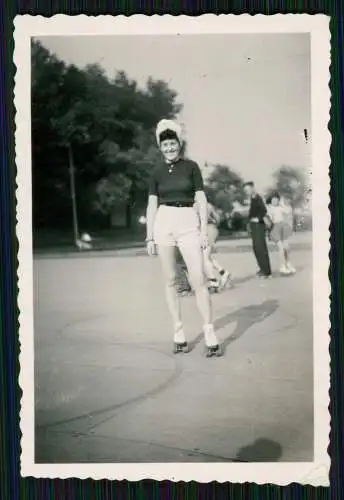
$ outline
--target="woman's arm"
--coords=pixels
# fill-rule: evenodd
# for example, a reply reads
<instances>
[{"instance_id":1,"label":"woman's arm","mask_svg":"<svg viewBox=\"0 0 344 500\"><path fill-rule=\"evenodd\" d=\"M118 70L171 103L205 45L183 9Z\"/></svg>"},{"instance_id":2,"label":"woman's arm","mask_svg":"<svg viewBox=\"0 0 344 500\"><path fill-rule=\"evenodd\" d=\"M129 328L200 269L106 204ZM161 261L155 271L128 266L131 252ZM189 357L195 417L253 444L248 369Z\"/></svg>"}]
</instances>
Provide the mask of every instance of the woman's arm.
<instances>
[{"instance_id":1,"label":"woman's arm","mask_svg":"<svg viewBox=\"0 0 344 500\"><path fill-rule=\"evenodd\" d=\"M266 216L269 216L272 221L273 217L273 210L271 205L266 205L266 209L267 211Z\"/></svg>"},{"instance_id":2,"label":"woman's arm","mask_svg":"<svg viewBox=\"0 0 344 500\"><path fill-rule=\"evenodd\" d=\"M195 196L195 200L197 204L199 216L200 218L201 228L201 232L203 235L207 234L208 211L208 208L206 196L204 192L205 191L196 191Z\"/></svg>"},{"instance_id":3,"label":"woman's arm","mask_svg":"<svg viewBox=\"0 0 344 500\"><path fill-rule=\"evenodd\" d=\"M208 202L204 190L204 185L202 176L201 171L197 163L194 163L192 172L193 184L195 195L195 201L197 205L197 208L200 220L201 228L201 232L204 239L206 239L207 232L208 216Z\"/></svg>"},{"instance_id":4,"label":"woman's arm","mask_svg":"<svg viewBox=\"0 0 344 500\"><path fill-rule=\"evenodd\" d=\"M158 199L156 195L149 195L149 196L146 213L146 233L147 241L153 241L153 234L154 222L158 206Z\"/></svg>"}]
</instances>

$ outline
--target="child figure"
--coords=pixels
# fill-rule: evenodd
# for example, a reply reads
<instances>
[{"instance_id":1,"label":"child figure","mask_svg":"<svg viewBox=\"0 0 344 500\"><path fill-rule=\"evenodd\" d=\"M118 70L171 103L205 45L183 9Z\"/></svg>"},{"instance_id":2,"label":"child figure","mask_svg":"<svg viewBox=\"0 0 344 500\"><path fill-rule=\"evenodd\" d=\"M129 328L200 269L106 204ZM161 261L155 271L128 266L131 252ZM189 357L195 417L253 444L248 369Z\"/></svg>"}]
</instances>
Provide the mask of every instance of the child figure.
<instances>
[{"instance_id":1,"label":"child figure","mask_svg":"<svg viewBox=\"0 0 344 500\"><path fill-rule=\"evenodd\" d=\"M203 251L204 269L209 282L209 290L211 293L215 293L227 285L232 285L231 276L230 272L222 266L214 256L216 252L216 243L219 235L219 231L218 227L220 222L220 217L212 204L208 202L207 206L208 208L208 217L207 232L209 245ZM219 279L216 278L216 272L219 276Z\"/></svg>"},{"instance_id":2,"label":"child figure","mask_svg":"<svg viewBox=\"0 0 344 500\"><path fill-rule=\"evenodd\" d=\"M179 295L182 296L189 295L193 294L192 288L189 281L188 271L182 255L179 249L176 247L176 258L177 280L177 290Z\"/></svg>"},{"instance_id":3,"label":"child figure","mask_svg":"<svg viewBox=\"0 0 344 500\"><path fill-rule=\"evenodd\" d=\"M231 275L228 270L224 269L222 265L215 259L213 254L216 252L216 243L219 233L218 229L219 217L213 206L208 201L208 219L207 232L209 245L203 249L203 257L204 269L208 282L208 288L210 293L216 293L226 286L231 285L232 287ZM187 295L193 292L189 283L187 269L182 256L180 252L177 249L177 275L178 291L180 295ZM219 275L219 280L216 276L216 271ZM195 209L197 212L197 208L195 204Z\"/></svg>"},{"instance_id":4,"label":"child figure","mask_svg":"<svg viewBox=\"0 0 344 500\"><path fill-rule=\"evenodd\" d=\"M278 192L271 194L268 205L268 214L273 224L270 234L270 238L277 246L280 257L281 266L279 271L283 275L295 274L296 270L291 263L290 258L289 238L293 235L293 218L291 206L282 201Z\"/></svg>"}]
</instances>

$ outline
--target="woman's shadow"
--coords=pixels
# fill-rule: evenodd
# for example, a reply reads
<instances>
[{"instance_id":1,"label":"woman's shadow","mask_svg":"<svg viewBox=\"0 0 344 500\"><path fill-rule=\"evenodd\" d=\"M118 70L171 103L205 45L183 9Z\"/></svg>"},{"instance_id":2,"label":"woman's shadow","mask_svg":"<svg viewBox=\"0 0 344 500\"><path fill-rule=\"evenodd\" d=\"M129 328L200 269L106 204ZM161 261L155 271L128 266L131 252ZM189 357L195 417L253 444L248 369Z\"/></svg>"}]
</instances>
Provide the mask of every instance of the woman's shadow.
<instances>
[{"instance_id":1,"label":"woman's shadow","mask_svg":"<svg viewBox=\"0 0 344 500\"><path fill-rule=\"evenodd\" d=\"M237 454L235 461L244 462L277 462L281 458L283 451L281 446L278 442L265 438L259 438L251 444L240 449Z\"/></svg>"},{"instance_id":2,"label":"woman's shadow","mask_svg":"<svg viewBox=\"0 0 344 500\"><path fill-rule=\"evenodd\" d=\"M224 350L233 342L242 336L253 325L263 321L277 310L279 306L279 302L274 299L265 301L260 304L250 305L227 314L217 319L214 323L215 330L220 330L231 323L236 322L235 330L221 343ZM203 338L204 336L202 331L189 345L190 351L192 351Z\"/></svg>"}]
</instances>

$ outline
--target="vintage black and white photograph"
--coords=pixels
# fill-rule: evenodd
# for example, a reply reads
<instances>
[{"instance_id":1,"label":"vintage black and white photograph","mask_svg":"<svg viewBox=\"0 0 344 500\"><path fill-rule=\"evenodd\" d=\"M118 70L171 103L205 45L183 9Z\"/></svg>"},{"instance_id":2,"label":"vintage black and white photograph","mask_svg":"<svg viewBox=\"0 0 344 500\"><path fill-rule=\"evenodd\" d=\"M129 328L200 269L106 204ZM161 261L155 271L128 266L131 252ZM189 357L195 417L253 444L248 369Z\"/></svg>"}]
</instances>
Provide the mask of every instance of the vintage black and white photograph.
<instances>
[{"instance_id":1,"label":"vintage black and white photograph","mask_svg":"<svg viewBox=\"0 0 344 500\"><path fill-rule=\"evenodd\" d=\"M215 479L236 481L328 483L329 305L328 301L329 199L329 47L328 20L323 16L286 16L251 18L210 16L213 30L201 16L196 29L194 20L185 17L180 25L170 18L171 29L160 16L149 21L107 20L102 31L101 18L68 21L67 16L37 19L27 16L16 21L16 105L18 189L19 288L23 446L22 469L37 477L95 476L135 478L135 469L144 477L209 480Z\"/></svg>"}]
</instances>

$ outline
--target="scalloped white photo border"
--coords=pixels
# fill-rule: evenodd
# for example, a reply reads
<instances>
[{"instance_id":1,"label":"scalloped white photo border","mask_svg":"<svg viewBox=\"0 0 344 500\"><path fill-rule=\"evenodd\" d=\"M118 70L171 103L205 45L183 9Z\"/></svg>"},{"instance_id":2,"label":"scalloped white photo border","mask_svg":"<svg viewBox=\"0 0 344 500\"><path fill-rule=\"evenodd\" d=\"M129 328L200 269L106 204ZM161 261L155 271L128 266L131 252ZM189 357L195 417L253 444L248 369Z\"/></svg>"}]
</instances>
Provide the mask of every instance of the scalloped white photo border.
<instances>
[{"instance_id":1,"label":"scalloped white photo border","mask_svg":"<svg viewBox=\"0 0 344 500\"><path fill-rule=\"evenodd\" d=\"M39 478L65 478L124 479L135 481L149 478L159 480L208 482L213 481L238 483L251 482L259 484L271 483L281 485L292 483L328 486L330 462L328 452L330 427L329 400L330 376L329 336L330 326L330 298L331 289L328 276L330 243L329 176L331 137L328 128L330 116L330 42L329 17L322 15L294 14L265 16L205 14L199 17L156 15L150 17L142 15L124 16L74 16L58 15L48 18L26 15L16 17L14 21L14 63L16 67L14 101L16 111L15 120L15 148L17 172L17 237L19 242L18 259L20 366L19 384L22 391L20 418L21 442L21 475ZM31 161L31 37L55 35L126 35L250 33L301 33L309 33L311 38L311 63L312 197L314 226L313 231L313 324L314 346L314 461L305 463L192 463L37 464L34 460L34 362L33 283Z\"/></svg>"}]
</instances>

